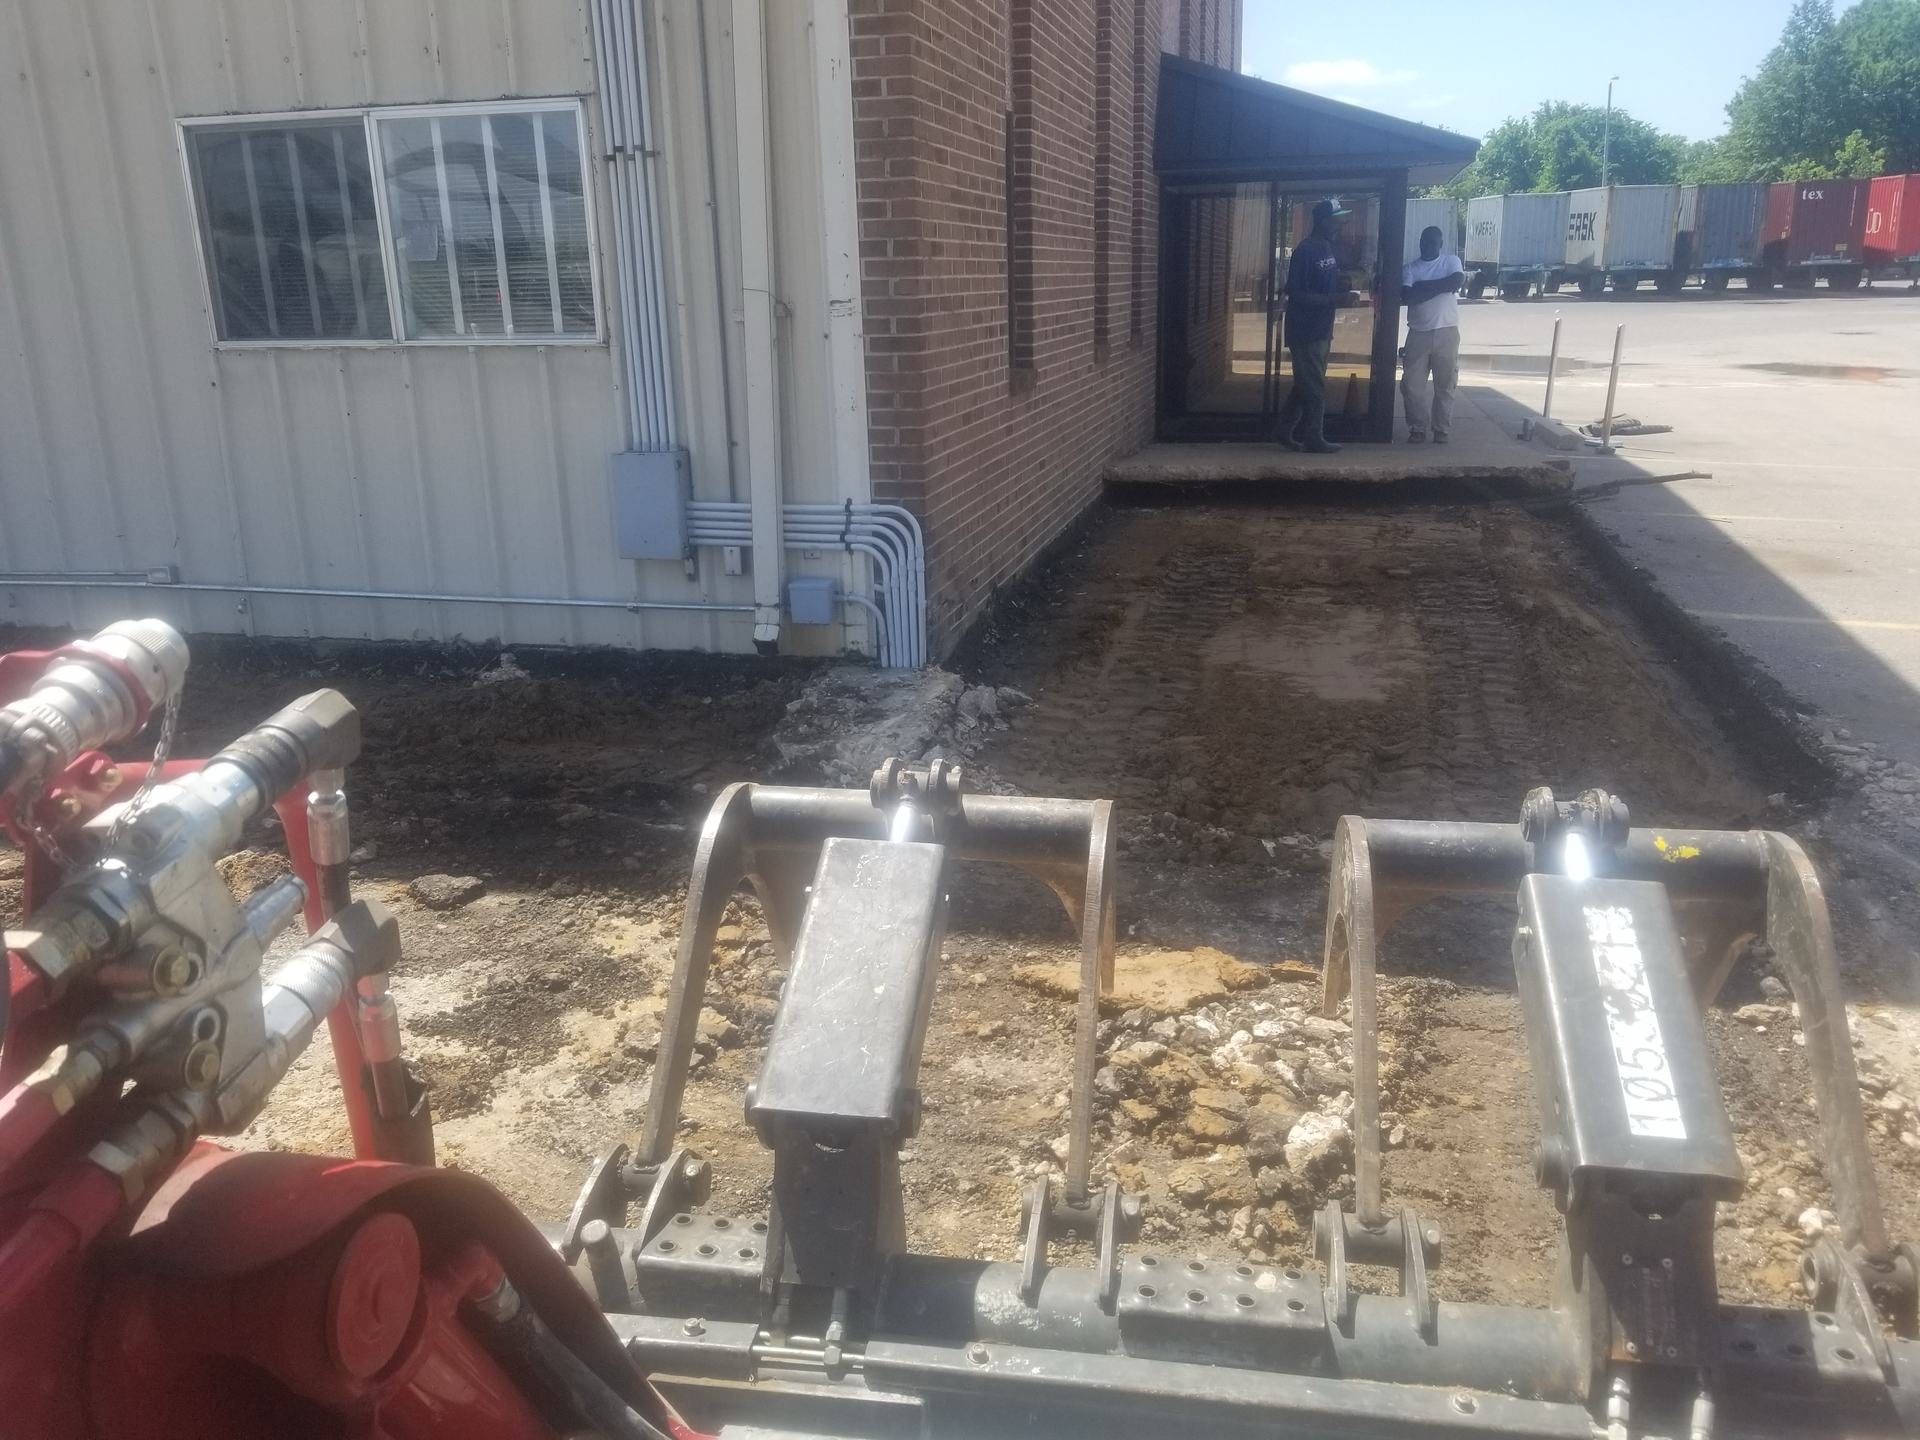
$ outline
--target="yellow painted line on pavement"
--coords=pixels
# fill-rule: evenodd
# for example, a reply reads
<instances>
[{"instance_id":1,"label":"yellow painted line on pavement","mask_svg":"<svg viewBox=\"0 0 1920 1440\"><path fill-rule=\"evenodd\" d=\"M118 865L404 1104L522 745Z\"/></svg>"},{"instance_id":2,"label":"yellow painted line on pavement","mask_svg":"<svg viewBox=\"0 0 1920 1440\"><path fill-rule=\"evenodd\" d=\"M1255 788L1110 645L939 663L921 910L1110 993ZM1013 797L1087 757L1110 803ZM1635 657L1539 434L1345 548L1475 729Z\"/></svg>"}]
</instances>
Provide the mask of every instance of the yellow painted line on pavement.
<instances>
[{"instance_id":1,"label":"yellow painted line on pavement","mask_svg":"<svg viewBox=\"0 0 1920 1440\"><path fill-rule=\"evenodd\" d=\"M1816 626L1836 626L1844 628L1920 632L1920 623L1891 621L1877 621L1834 617L1773 615L1732 612L1714 612L1690 610L1688 614L1704 620L1753 622Z\"/></svg>"}]
</instances>

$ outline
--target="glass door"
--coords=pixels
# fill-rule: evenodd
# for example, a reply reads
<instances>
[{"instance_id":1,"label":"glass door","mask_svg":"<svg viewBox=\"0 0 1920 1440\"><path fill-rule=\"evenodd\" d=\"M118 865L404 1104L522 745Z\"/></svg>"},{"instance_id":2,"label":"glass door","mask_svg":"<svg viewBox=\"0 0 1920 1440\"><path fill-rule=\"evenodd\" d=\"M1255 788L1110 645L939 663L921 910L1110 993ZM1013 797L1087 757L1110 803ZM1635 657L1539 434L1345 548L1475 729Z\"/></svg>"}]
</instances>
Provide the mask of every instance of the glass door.
<instances>
[{"instance_id":1,"label":"glass door","mask_svg":"<svg viewBox=\"0 0 1920 1440\"><path fill-rule=\"evenodd\" d=\"M1348 288L1368 298L1366 305L1336 312L1326 383L1326 437L1337 442L1365 440L1372 385L1372 358L1380 298L1377 280L1381 200L1377 194L1342 194L1339 201L1351 213L1337 219L1333 247ZM1311 233L1313 205L1328 197L1324 190L1281 190L1276 203L1282 221L1276 264L1282 285L1294 251ZM1292 387L1292 368L1275 323L1274 391L1282 403Z\"/></svg>"},{"instance_id":2,"label":"glass door","mask_svg":"<svg viewBox=\"0 0 1920 1440\"><path fill-rule=\"evenodd\" d=\"M1160 438L1169 441L1270 441L1294 379L1284 340L1285 279L1294 250L1310 233L1312 207L1330 193L1282 181L1199 188L1171 187L1164 193L1161 316ZM1381 196L1376 192L1340 192L1341 205L1351 213L1337 219L1333 246L1348 287L1369 298L1362 306L1336 312L1326 387L1327 437L1338 442L1367 439L1375 338L1381 312L1378 279Z\"/></svg>"},{"instance_id":3,"label":"glass door","mask_svg":"<svg viewBox=\"0 0 1920 1440\"><path fill-rule=\"evenodd\" d=\"M1276 369L1279 329L1280 264L1276 244L1278 213L1274 185L1259 183L1165 192L1163 214L1161 433L1165 439L1260 439L1268 433L1279 403Z\"/></svg>"}]
</instances>

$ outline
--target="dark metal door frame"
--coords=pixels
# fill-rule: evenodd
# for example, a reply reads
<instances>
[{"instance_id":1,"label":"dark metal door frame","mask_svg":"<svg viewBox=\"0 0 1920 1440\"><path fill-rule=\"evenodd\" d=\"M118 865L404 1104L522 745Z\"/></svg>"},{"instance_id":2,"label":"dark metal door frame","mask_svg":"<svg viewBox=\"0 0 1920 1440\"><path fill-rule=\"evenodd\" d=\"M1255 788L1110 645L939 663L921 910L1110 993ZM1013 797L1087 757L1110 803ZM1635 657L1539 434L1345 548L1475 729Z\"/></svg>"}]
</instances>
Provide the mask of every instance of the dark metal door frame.
<instances>
[{"instance_id":1,"label":"dark metal door frame","mask_svg":"<svg viewBox=\"0 0 1920 1440\"><path fill-rule=\"evenodd\" d=\"M1278 297L1284 280L1279 260L1285 193L1317 188L1314 178L1290 179L1269 174L1239 182L1269 186L1267 323L1261 411L1256 415L1219 415L1212 434L1188 434L1212 416L1189 414L1185 401L1185 381L1191 358L1188 344L1194 257L1189 242L1191 206L1200 196L1198 188L1163 185L1161 199L1160 324L1156 432L1160 440L1232 440L1271 441L1280 406L1279 368L1284 309ZM1408 173L1403 169L1366 179L1365 194L1379 194L1380 204L1373 305L1375 312L1368 408L1360 439L1367 444L1392 442L1399 369L1400 281L1403 265Z\"/></svg>"}]
</instances>

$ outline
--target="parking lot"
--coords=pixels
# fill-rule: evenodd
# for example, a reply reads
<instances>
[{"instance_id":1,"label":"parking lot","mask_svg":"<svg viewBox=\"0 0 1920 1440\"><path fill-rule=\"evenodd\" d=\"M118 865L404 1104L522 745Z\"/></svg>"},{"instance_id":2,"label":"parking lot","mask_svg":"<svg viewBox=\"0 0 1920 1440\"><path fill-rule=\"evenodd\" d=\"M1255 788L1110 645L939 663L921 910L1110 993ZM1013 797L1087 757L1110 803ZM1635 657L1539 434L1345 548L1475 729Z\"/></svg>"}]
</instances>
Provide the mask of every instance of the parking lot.
<instances>
[{"instance_id":1,"label":"parking lot","mask_svg":"<svg viewBox=\"0 0 1920 1440\"><path fill-rule=\"evenodd\" d=\"M1675 600L1757 657L1768 672L1832 722L1906 760L1920 759L1920 557L1920 493L1916 493L1914 416L1920 415L1920 295L1903 284L1882 284L1855 292L1685 294L1669 299L1646 289L1626 299L1545 298L1462 303L1463 384L1485 386L1537 414L1555 316L1564 322L1554 414L1571 425L1600 419L1616 326L1626 326L1617 410L1672 432L1619 440L1620 460L1579 462L1579 483L1702 471L1713 478L1627 488L1589 509Z\"/></svg>"}]
</instances>

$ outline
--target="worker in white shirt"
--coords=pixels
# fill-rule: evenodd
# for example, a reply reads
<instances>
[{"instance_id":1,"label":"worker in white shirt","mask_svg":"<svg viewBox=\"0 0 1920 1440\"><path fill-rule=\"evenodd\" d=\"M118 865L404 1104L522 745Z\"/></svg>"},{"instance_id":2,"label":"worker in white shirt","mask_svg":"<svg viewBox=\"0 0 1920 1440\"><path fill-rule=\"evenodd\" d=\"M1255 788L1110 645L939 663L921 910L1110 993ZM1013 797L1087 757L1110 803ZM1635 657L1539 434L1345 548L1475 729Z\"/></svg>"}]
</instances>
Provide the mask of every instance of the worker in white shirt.
<instances>
[{"instance_id":1,"label":"worker in white shirt","mask_svg":"<svg viewBox=\"0 0 1920 1440\"><path fill-rule=\"evenodd\" d=\"M1463 282L1464 268L1457 254L1442 253L1443 233L1438 226L1428 226L1420 236L1420 256L1404 264L1402 297L1407 313L1409 332L1404 351L1404 369L1401 387L1410 443L1425 443L1430 433L1433 443L1447 443L1458 376L1459 335L1457 293Z\"/></svg>"}]
</instances>

